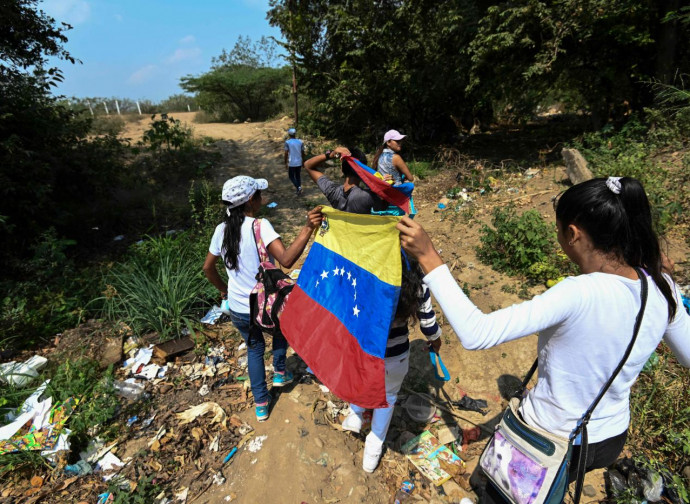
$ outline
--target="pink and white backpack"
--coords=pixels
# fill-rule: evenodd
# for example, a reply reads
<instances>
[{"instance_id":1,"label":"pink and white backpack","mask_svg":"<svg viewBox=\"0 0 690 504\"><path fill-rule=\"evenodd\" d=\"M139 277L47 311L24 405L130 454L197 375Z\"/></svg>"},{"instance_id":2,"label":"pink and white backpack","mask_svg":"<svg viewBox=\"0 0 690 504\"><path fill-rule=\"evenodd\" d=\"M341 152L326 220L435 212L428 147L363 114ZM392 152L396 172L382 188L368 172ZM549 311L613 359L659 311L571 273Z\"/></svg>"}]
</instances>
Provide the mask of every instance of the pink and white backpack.
<instances>
[{"instance_id":1,"label":"pink and white backpack","mask_svg":"<svg viewBox=\"0 0 690 504\"><path fill-rule=\"evenodd\" d=\"M261 238L260 229L261 219L255 219L252 226L260 263L259 270L256 276L257 283L250 293L250 325L259 328L263 331L272 334L280 334L279 320L286 301L295 284L293 280L271 262L266 248Z\"/></svg>"}]
</instances>

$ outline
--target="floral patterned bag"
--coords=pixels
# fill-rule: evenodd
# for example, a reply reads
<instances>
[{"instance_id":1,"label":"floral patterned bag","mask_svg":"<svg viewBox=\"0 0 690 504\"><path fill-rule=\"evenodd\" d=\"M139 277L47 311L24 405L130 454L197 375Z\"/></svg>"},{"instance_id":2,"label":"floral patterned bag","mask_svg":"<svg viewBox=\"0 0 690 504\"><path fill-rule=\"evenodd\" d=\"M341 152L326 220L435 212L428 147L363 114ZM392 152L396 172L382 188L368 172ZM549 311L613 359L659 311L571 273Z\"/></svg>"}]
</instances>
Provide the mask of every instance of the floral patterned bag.
<instances>
[{"instance_id":1,"label":"floral patterned bag","mask_svg":"<svg viewBox=\"0 0 690 504\"><path fill-rule=\"evenodd\" d=\"M263 331L272 334L280 334L279 320L283 310L284 304L296 283L280 269L271 262L266 248L261 238L260 229L260 219L255 219L252 226L260 263L259 270L256 276L257 283L250 293L250 326L257 327Z\"/></svg>"}]
</instances>

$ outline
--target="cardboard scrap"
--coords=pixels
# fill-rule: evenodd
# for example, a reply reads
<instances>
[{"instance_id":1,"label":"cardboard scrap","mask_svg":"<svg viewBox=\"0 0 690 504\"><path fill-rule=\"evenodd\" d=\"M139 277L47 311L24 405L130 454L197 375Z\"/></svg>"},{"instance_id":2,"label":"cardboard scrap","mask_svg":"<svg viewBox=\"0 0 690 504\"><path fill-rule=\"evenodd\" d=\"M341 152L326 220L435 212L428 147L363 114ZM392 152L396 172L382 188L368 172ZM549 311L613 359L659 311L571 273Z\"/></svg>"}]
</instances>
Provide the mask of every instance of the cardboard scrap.
<instances>
[{"instance_id":1,"label":"cardboard scrap","mask_svg":"<svg viewBox=\"0 0 690 504\"><path fill-rule=\"evenodd\" d=\"M434 485L439 486L450 479L455 474L463 474L465 466L463 461L449 449L438 441L429 431L424 431L423 433L415 437L402 446L402 451L413 464L425 477L429 478Z\"/></svg>"}]
</instances>

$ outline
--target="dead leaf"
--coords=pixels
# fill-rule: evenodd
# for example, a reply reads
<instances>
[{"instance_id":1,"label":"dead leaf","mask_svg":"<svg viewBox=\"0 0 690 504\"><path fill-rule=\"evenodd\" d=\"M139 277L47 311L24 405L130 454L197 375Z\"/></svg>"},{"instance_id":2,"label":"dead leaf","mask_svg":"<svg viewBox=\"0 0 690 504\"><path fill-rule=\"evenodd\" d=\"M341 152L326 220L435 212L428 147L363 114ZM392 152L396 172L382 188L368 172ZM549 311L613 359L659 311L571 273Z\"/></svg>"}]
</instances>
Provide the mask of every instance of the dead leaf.
<instances>
[{"instance_id":1,"label":"dead leaf","mask_svg":"<svg viewBox=\"0 0 690 504\"><path fill-rule=\"evenodd\" d=\"M30 481L32 487L36 487L40 488L43 484L44 479L40 476L33 476Z\"/></svg>"},{"instance_id":2,"label":"dead leaf","mask_svg":"<svg viewBox=\"0 0 690 504\"><path fill-rule=\"evenodd\" d=\"M153 442L151 445L151 449L153 452L157 452L160 451L160 447L161 445L160 441L156 439Z\"/></svg>"},{"instance_id":3,"label":"dead leaf","mask_svg":"<svg viewBox=\"0 0 690 504\"><path fill-rule=\"evenodd\" d=\"M75 481L78 479L78 476L74 476L63 481L56 489L56 491L60 491L65 489Z\"/></svg>"},{"instance_id":4,"label":"dead leaf","mask_svg":"<svg viewBox=\"0 0 690 504\"><path fill-rule=\"evenodd\" d=\"M203 436L203 431L202 429L198 427L194 427L191 432L191 433L193 437L196 441L201 441L201 437Z\"/></svg>"}]
</instances>

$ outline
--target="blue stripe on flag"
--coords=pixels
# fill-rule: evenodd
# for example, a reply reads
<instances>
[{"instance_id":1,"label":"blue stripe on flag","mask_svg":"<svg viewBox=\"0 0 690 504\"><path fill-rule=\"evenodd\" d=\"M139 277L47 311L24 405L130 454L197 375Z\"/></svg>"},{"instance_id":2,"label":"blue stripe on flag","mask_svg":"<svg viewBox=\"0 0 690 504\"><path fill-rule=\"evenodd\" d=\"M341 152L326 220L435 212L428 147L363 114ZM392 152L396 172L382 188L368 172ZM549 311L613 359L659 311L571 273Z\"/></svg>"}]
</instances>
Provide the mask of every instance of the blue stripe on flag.
<instances>
[{"instance_id":1,"label":"blue stripe on flag","mask_svg":"<svg viewBox=\"0 0 690 504\"><path fill-rule=\"evenodd\" d=\"M384 358L390 325L394 317L400 291L399 286L394 286L380 280L373 274L338 254L328 249L319 243L314 243L300 273L297 283L305 292L310 297L335 316L357 340L361 348L372 356Z\"/></svg>"}]
</instances>

